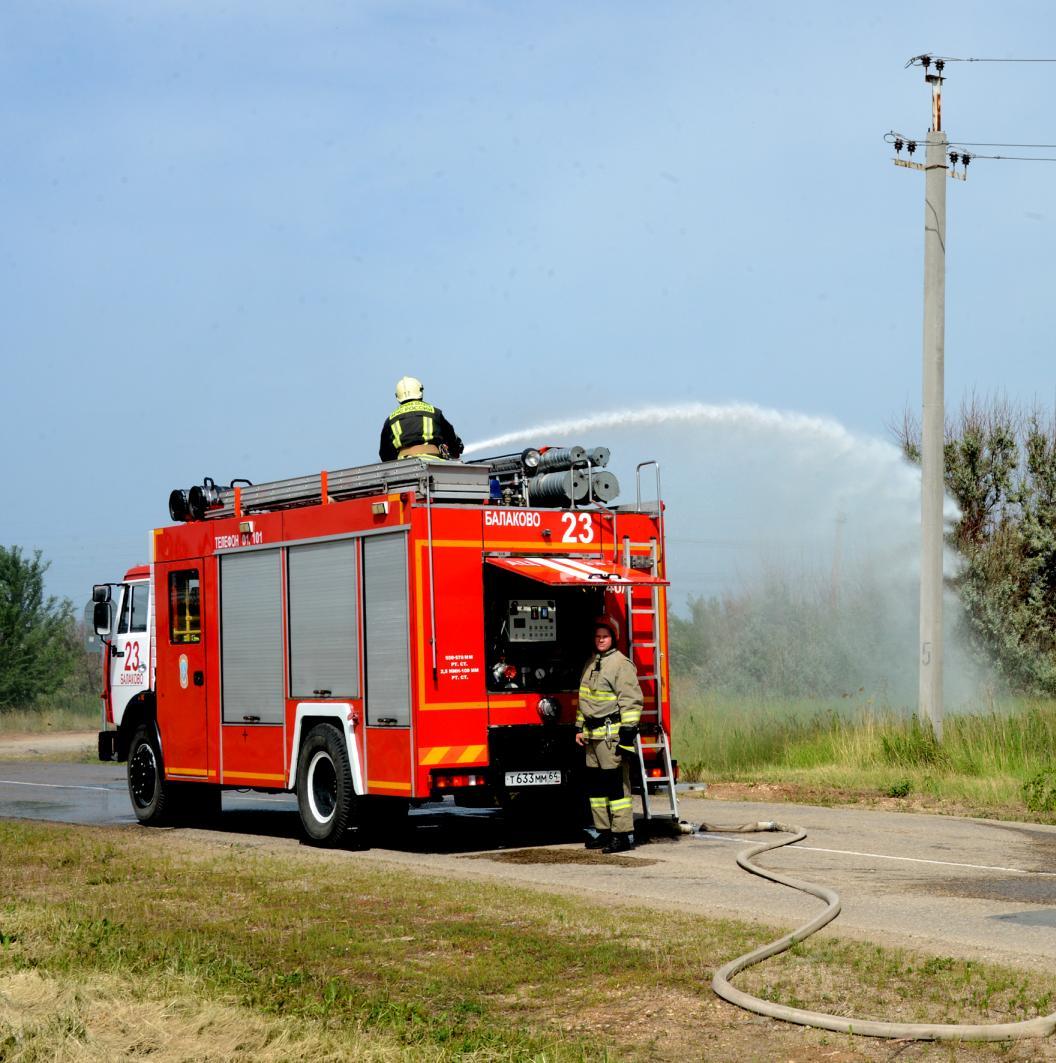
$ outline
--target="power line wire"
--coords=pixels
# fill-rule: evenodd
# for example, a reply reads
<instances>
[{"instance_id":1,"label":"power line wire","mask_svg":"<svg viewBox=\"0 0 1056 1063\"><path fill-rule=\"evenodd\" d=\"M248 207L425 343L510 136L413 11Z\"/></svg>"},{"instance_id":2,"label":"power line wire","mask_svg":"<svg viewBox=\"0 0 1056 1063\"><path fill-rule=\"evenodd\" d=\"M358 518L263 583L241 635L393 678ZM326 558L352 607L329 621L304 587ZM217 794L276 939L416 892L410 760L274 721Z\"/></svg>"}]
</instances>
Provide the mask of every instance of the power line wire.
<instances>
[{"instance_id":1,"label":"power line wire","mask_svg":"<svg viewBox=\"0 0 1056 1063\"><path fill-rule=\"evenodd\" d=\"M984 154L971 154L972 161L982 159L1004 161L1035 161L1056 162L1056 157L1028 156L987 155Z\"/></svg>"},{"instance_id":2,"label":"power line wire","mask_svg":"<svg viewBox=\"0 0 1056 1063\"><path fill-rule=\"evenodd\" d=\"M955 144L959 147L980 147L984 146L989 147L1016 148L1025 149L1029 148L1036 149L1056 149L1056 144L1044 143L1015 143L993 142L971 142L959 141L949 141L951 146Z\"/></svg>"},{"instance_id":3,"label":"power line wire","mask_svg":"<svg viewBox=\"0 0 1056 1063\"><path fill-rule=\"evenodd\" d=\"M934 55L929 52L910 58L905 64L906 68L916 65L921 67L933 62L1004 63L1056 63L1056 58L990 58L968 57L957 57Z\"/></svg>"}]
</instances>

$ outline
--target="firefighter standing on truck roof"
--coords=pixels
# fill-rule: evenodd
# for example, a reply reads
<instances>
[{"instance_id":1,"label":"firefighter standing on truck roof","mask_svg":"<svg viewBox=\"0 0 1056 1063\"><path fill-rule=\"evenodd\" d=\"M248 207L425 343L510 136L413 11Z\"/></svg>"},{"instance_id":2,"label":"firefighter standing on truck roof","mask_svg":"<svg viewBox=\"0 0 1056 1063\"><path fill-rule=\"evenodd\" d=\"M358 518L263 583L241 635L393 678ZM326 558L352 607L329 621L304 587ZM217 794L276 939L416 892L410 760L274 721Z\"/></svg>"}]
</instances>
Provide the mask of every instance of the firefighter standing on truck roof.
<instances>
[{"instance_id":1,"label":"firefighter standing on truck roof","mask_svg":"<svg viewBox=\"0 0 1056 1063\"><path fill-rule=\"evenodd\" d=\"M458 459L462 454L463 444L439 408L423 401L424 387L418 379L406 375L397 382L395 392L399 405L388 416L381 432L379 455L382 461L418 457L428 460Z\"/></svg>"},{"instance_id":2,"label":"firefighter standing on truck roof","mask_svg":"<svg viewBox=\"0 0 1056 1063\"><path fill-rule=\"evenodd\" d=\"M586 849L600 849L607 854L623 852L633 848L633 816L630 779L630 761L636 754L635 742L643 704L642 692L633 663L614 646L619 632L617 623L608 616L595 620L594 641L596 652L585 667L580 684L576 742L586 748L586 781L592 817L599 836L586 841Z\"/></svg>"}]
</instances>

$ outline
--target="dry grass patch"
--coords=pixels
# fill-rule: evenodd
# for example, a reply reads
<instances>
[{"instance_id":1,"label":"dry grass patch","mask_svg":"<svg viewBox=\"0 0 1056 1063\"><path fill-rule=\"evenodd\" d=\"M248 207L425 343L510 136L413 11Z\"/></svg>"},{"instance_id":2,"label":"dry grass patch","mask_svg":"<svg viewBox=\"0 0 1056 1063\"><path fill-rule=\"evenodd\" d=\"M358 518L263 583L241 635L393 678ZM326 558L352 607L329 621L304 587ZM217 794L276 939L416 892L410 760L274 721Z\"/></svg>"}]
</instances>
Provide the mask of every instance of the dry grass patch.
<instances>
[{"instance_id":1,"label":"dry grass patch","mask_svg":"<svg viewBox=\"0 0 1056 1063\"><path fill-rule=\"evenodd\" d=\"M582 900L521 888L380 868L351 854L292 849L276 853L184 833L0 822L0 985L7 996L0 1060L118 1058L141 1050L157 1059L379 1058L579 1061L597 1059L888 1059L890 1043L838 1037L753 1017L718 1000L709 989L715 967L781 931L735 922L633 908L599 895ZM986 1016L1015 1020L1045 1009L1051 990L1049 979L953 960L941 963L856 943L824 942L737 980L783 1000L865 1016L961 1021ZM959 1047L956 1059L1043 1058L1048 1045ZM914 1045L899 1058L949 1058L948 1047ZM98 1018L115 1007L125 1017L115 1043ZM9 1004L20 991L22 1001L40 998L37 1012ZM188 1044L215 1048L216 1055L197 1056ZM155 1031L138 1048L133 1033Z\"/></svg>"},{"instance_id":2,"label":"dry grass patch","mask_svg":"<svg viewBox=\"0 0 1056 1063\"><path fill-rule=\"evenodd\" d=\"M326 1061L354 1059L381 1063L406 1058L400 1043L353 1029L333 1030L318 1022L292 1021L265 1015L231 1002L216 1001L186 993L161 1000L140 995L134 987L119 978L100 976L79 980L49 978L36 971L25 970L0 976L0 1058L7 1063L34 1063L50 1059L62 1063L150 1059L159 1063L195 1060L270 1063L307 1059Z\"/></svg>"},{"instance_id":3,"label":"dry grass patch","mask_svg":"<svg viewBox=\"0 0 1056 1063\"><path fill-rule=\"evenodd\" d=\"M900 950L816 937L757 967L741 974L736 980L738 987L763 998L806 1009L879 1021L895 1019L902 1022L989 1023L1026 1020L1056 1011L1056 986L1048 979L954 957L925 957ZM867 995L856 989L855 981L872 987Z\"/></svg>"}]
</instances>

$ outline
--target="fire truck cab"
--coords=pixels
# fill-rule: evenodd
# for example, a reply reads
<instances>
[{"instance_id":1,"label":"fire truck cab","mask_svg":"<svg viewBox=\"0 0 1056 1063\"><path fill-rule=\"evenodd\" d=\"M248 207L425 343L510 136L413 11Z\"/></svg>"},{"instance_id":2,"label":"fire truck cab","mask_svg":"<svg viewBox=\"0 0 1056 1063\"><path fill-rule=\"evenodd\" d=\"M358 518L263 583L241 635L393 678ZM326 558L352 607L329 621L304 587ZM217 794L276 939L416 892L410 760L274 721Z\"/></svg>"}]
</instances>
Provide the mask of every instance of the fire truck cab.
<instances>
[{"instance_id":1,"label":"fire truck cab","mask_svg":"<svg viewBox=\"0 0 1056 1063\"><path fill-rule=\"evenodd\" d=\"M211 480L169 496L173 524L152 531L150 564L130 569L122 581L95 586L93 621L104 647L104 724L99 736L99 758L127 761L132 808L145 825L215 814L224 788L296 792L305 839L317 845L339 845L351 829L380 828L415 804L451 795L460 803L528 809L548 802L578 816L582 752L574 741L579 679L592 648L593 619L607 613L620 623L621 648L637 666L644 695L639 760L646 816L650 791L670 793L666 816L677 817L669 736L665 555L658 469L655 498L642 502L640 477L634 505L611 505L618 488L604 449L553 448L464 463L413 458L255 485L242 480L221 488Z\"/></svg>"}]
</instances>

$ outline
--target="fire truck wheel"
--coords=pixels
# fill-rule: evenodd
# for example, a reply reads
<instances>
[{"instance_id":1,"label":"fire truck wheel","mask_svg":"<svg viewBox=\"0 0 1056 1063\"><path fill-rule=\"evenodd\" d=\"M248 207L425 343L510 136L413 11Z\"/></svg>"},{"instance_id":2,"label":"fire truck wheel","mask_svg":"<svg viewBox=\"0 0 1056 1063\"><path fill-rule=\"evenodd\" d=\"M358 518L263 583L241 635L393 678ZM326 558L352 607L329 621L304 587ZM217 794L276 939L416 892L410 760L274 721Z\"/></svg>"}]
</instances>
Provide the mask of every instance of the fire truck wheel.
<instances>
[{"instance_id":1,"label":"fire truck wheel","mask_svg":"<svg viewBox=\"0 0 1056 1063\"><path fill-rule=\"evenodd\" d=\"M135 731L130 745L127 766L128 787L133 809L138 820L145 825L162 825L170 819L172 800L172 786L164 780L161 757L153 724L143 724Z\"/></svg>"},{"instance_id":2,"label":"fire truck wheel","mask_svg":"<svg viewBox=\"0 0 1056 1063\"><path fill-rule=\"evenodd\" d=\"M342 733L331 724L317 724L308 734L301 747L297 772L297 794L301 823L307 842L321 846L340 845L354 820L355 797L348 755Z\"/></svg>"}]
</instances>

